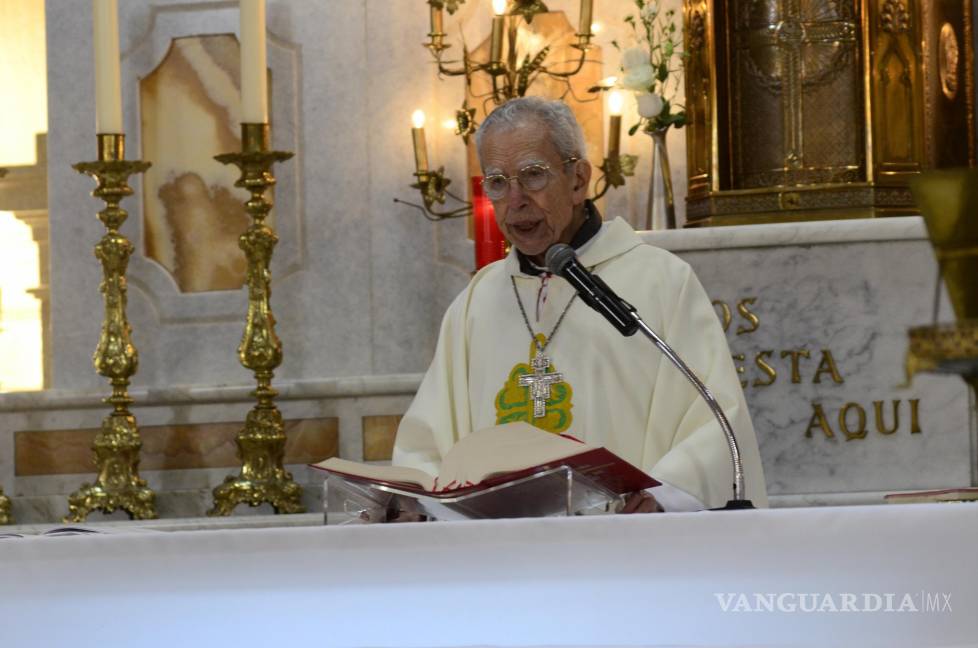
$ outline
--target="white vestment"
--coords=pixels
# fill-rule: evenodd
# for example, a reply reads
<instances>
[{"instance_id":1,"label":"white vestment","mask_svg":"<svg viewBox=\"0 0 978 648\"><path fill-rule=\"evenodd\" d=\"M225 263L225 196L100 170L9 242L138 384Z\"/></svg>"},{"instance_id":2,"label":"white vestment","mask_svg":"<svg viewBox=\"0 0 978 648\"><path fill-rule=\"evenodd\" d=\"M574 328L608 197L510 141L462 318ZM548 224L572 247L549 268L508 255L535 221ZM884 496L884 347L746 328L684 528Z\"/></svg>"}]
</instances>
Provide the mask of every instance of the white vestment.
<instances>
[{"instance_id":1,"label":"white vestment","mask_svg":"<svg viewBox=\"0 0 978 648\"><path fill-rule=\"evenodd\" d=\"M576 298L544 352L570 387L570 426L563 431L591 445L604 446L667 485L661 492L654 491L667 510L721 506L732 497L733 471L727 441L707 405L674 366L640 333L626 339L597 312ZM574 290L562 277L523 274L514 249L507 258L481 269L449 307L442 324L435 355L416 396L398 428L393 457L394 464L413 466L435 474L442 457L463 435L498 424L500 393L517 364L530 362L531 337L514 295L514 279L534 333L549 335L574 294ZM710 301L689 265L671 253L644 243L621 218L603 224L600 231L578 249L578 259L637 309L644 321L675 349L718 399L735 431L743 462L747 497L760 507L768 504L756 438L725 336Z\"/></svg>"}]
</instances>

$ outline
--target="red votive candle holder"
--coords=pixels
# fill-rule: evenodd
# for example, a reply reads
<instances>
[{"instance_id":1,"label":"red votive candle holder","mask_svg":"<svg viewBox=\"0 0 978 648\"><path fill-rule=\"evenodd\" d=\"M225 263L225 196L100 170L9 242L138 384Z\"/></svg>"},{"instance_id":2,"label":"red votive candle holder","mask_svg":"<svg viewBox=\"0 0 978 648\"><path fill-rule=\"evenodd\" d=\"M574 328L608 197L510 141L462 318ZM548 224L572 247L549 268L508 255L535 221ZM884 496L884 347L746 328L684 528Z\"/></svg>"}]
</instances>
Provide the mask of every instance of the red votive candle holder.
<instances>
[{"instance_id":1,"label":"red votive candle holder","mask_svg":"<svg viewBox=\"0 0 978 648\"><path fill-rule=\"evenodd\" d=\"M493 206L490 200L486 197L482 185L482 176L472 176L471 181L471 192L473 207L475 255L476 271L495 261L502 259L506 256L506 240L496 223Z\"/></svg>"}]
</instances>

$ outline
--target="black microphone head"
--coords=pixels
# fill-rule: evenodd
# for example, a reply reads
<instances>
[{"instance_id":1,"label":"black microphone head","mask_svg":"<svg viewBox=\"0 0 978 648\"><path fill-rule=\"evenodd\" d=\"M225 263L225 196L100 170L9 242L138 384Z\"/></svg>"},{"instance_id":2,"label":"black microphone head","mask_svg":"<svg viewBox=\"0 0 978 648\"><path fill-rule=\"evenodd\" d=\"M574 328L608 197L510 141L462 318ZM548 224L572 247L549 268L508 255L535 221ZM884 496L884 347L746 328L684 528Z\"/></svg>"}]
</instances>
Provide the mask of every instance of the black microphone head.
<instances>
[{"instance_id":1,"label":"black microphone head","mask_svg":"<svg viewBox=\"0 0 978 648\"><path fill-rule=\"evenodd\" d=\"M553 274L562 275L565 269L576 260L576 252L570 245L559 243L550 247L545 256L545 262L547 267Z\"/></svg>"}]
</instances>

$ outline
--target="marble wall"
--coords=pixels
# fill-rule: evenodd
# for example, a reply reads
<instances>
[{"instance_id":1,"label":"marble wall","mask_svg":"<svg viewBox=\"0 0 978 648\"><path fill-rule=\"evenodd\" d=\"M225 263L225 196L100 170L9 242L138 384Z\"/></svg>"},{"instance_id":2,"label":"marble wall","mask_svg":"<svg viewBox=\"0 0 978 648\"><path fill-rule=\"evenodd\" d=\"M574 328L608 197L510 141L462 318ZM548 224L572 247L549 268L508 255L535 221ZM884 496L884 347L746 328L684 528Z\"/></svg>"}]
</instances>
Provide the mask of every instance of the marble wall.
<instances>
[{"instance_id":1,"label":"marble wall","mask_svg":"<svg viewBox=\"0 0 978 648\"><path fill-rule=\"evenodd\" d=\"M394 198L414 199L409 114L418 106L428 113L431 162L445 166L457 185L465 185L466 153L461 140L438 124L453 116L465 95L463 79L439 80L422 45L429 22L422 1L357 0L350 2L268 1L268 24L274 145L296 153L296 158L276 166L276 226L281 238L273 263L273 304L286 352L279 376L285 380L420 371L426 366L442 311L467 281L474 262L465 222L428 223L412 208L392 203ZM182 95L173 87L155 97L150 90L174 39L195 35L237 33L237 2L162 1L120 3L125 126L131 158L151 152L160 158L147 178L133 178L134 196L123 203L131 215L123 230L138 249L130 264L130 317L141 362L135 385L238 384L249 380L234 354L247 301L243 289L232 289L241 264L228 231L241 217L228 212L225 223L203 220L165 189L179 184L189 191L212 191L220 171L207 157L233 142L196 131L214 119L193 119L172 107ZM49 142L53 326L53 387L65 389L95 389L103 383L92 371L90 357L99 330L99 268L90 251L101 232L89 179L73 172L67 164L95 156L92 61L90 55L90 6L74 7L55 0L47 2L49 93L51 97ZM635 180L606 200L606 210L639 220L646 196L647 153ZM454 38L460 32L468 42L480 42L489 32L488 8L469 2L447 25ZM611 39L623 37L620 21L629 4L597 3L596 20L610 26L600 40L609 53ZM173 128L184 122L185 134L162 143L157 133L140 134L145 115L160 110ZM216 232L223 244L211 246L220 253L192 276L179 266L180 249L199 261ZM204 183L185 187L173 156L179 153L199 162ZM548 4L576 22L578 2L559 0ZM647 152L647 138L626 138L624 151ZM168 220L158 201L168 196L179 206ZM196 57L200 66L223 69L210 54ZM215 90L207 100L215 106L228 98ZM618 60L609 54L604 71L611 75ZM634 118L634 106L628 105L624 124ZM674 165L677 182L684 175L682 164ZM237 121L231 110L223 121Z\"/></svg>"}]
</instances>

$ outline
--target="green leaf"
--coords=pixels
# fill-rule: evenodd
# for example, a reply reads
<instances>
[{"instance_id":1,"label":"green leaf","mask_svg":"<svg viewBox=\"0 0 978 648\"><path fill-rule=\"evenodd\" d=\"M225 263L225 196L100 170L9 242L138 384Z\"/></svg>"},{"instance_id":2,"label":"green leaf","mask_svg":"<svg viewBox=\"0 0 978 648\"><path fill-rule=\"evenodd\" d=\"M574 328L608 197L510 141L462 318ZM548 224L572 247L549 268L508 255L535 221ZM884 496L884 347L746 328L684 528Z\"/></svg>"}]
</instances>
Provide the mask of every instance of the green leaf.
<instances>
[{"instance_id":1,"label":"green leaf","mask_svg":"<svg viewBox=\"0 0 978 648\"><path fill-rule=\"evenodd\" d=\"M640 123L636 123L629 129L628 134L630 136L634 135L637 131L639 128L641 124Z\"/></svg>"},{"instance_id":2,"label":"green leaf","mask_svg":"<svg viewBox=\"0 0 978 648\"><path fill-rule=\"evenodd\" d=\"M669 72L668 70L668 66L663 62L659 67L657 75L657 79L661 82L664 82L668 77Z\"/></svg>"}]
</instances>

